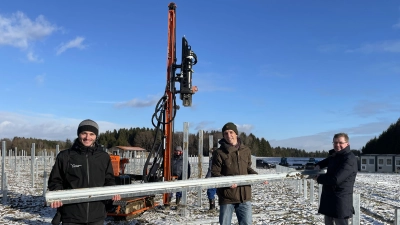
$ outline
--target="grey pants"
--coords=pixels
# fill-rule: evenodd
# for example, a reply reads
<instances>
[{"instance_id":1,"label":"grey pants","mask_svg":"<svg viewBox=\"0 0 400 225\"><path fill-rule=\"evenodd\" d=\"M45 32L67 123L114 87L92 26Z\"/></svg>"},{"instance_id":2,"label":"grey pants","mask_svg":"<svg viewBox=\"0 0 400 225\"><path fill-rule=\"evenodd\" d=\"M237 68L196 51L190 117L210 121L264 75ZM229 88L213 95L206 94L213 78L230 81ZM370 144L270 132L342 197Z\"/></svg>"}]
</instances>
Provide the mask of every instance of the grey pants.
<instances>
[{"instance_id":1,"label":"grey pants","mask_svg":"<svg viewBox=\"0 0 400 225\"><path fill-rule=\"evenodd\" d=\"M349 223L349 219L340 219L327 216L324 216L325 224L326 225L348 225Z\"/></svg>"}]
</instances>

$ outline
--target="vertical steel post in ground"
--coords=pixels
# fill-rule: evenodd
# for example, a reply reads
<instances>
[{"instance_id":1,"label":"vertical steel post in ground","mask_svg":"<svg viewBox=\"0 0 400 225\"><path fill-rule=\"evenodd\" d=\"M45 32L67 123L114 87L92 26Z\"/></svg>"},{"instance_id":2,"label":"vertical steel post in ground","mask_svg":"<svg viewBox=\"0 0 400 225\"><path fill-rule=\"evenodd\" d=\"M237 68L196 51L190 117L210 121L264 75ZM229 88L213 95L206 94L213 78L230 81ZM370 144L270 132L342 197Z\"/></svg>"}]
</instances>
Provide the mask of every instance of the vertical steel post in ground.
<instances>
[{"instance_id":1,"label":"vertical steel post in ground","mask_svg":"<svg viewBox=\"0 0 400 225\"><path fill-rule=\"evenodd\" d=\"M2 178L2 182L4 185L4 189L2 191L3 196L2 199L2 203L5 204L7 203L8 186L7 181L7 177L6 172L4 172L4 176Z\"/></svg>"},{"instance_id":2,"label":"vertical steel post in ground","mask_svg":"<svg viewBox=\"0 0 400 225\"><path fill-rule=\"evenodd\" d=\"M314 181L312 178L310 181L310 203L314 203Z\"/></svg>"},{"instance_id":3,"label":"vertical steel post in ground","mask_svg":"<svg viewBox=\"0 0 400 225\"><path fill-rule=\"evenodd\" d=\"M184 122L183 127L183 157L182 180L187 180L188 168L188 159L189 133L189 124L188 122ZM181 204L185 206L184 208L186 208L187 200L187 192L185 188L183 191L182 189L182 195ZM186 214L184 210L182 217L183 216L187 217L186 216Z\"/></svg>"},{"instance_id":4,"label":"vertical steel post in ground","mask_svg":"<svg viewBox=\"0 0 400 225\"><path fill-rule=\"evenodd\" d=\"M400 208L396 208L395 210L395 214L394 225L400 225Z\"/></svg>"},{"instance_id":5,"label":"vertical steel post in ground","mask_svg":"<svg viewBox=\"0 0 400 225\"><path fill-rule=\"evenodd\" d=\"M199 130L198 135L199 133L199 137L198 154L198 178L201 179L203 178L202 170L203 166L203 130ZM199 189L196 191L198 192L197 195L198 197L197 206L201 207L202 203L202 190L200 186Z\"/></svg>"},{"instance_id":6,"label":"vertical steel post in ground","mask_svg":"<svg viewBox=\"0 0 400 225\"><path fill-rule=\"evenodd\" d=\"M354 213L352 220L352 225L359 225L360 223L360 194L353 194L353 206L355 211L355 215Z\"/></svg>"},{"instance_id":7,"label":"vertical steel post in ground","mask_svg":"<svg viewBox=\"0 0 400 225\"><path fill-rule=\"evenodd\" d=\"M33 189L34 185L34 173L35 157L35 143L32 143L31 152L31 186Z\"/></svg>"},{"instance_id":8,"label":"vertical steel post in ground","mask_svg":"<svg viewBox=\"0 0 400 225\"><path fill-rule=\"evenodd\" d=\"M5 160L6 156L5 158L6 152L6 141L2 141L2 183L1 190L3 191L5 188L5 179L4 181L5 173Z\"/></svg>"},{"instance_id":9,"label":"vertical steel post in ground","mask_svg":"<svg viewBox=\"0 0 400 225\"><path fill-rule=\"evenodd\" d=\"M318 187L318 205L320 205L322 190L322 184L319 184Z\"/></svg>"}]
</instances>

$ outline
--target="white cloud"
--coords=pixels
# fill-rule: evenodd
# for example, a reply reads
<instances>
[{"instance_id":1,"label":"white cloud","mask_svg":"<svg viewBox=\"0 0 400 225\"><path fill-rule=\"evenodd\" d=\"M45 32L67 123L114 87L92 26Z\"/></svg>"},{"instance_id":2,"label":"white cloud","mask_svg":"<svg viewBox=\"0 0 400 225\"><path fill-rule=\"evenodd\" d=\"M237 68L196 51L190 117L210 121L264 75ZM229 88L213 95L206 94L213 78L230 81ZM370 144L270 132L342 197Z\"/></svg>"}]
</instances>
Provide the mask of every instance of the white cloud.
<instances>
[{"instance_id":1,"label":"white cloud","mask_svg":"<svg viewBox=\"0 0 400 225\"><path fill-rule=\"evenodd\" d=\"M50 35L59 28L47 21L43 15L40 15L34 20L29 19L23 12L17 12L8 17L0 14L0 45L7 45L15 47L22 49L26 49L35 41L40 40Z\"/></svg>"},{"instance_id":2,"label":"white cloud","mask_svg":"<svg viewBox=\"0 0 400 225\"><path fill-rule=\"evenodd\" d=\"M39 75L35 77L35 80L37 84L42 85L44 83L45 79L45 75Z\"/></svg>"},{"instance_id":3,"label":"white cloud","mask_svg":"<svg viewBox=\"0 0 400 225\"><path fill-rule=\"evenodd\" d=\"M310 135L296 137L285 139L278 140L272 139L273 140L268 140L272 147L278 147L276 146L287 147L291 147L301 149L308 151L325 150L325 151L329 150L333 148L332 141L333 135L337 133L344 132L348 134L350 139L350 143L351 149L360 149L370 140L375 137L379 135L390 126L390 122L384 121L378 121L380 122L375 122L363 124L355 127L351 127L333 130L328 131Z\"/></svg>"},{"instance_id":4,"label":"white cloud","mask_svg":"<svg viewBox=\"0 0 400 225\"><path fill-rule=\"evenodd\" d=\"M31 51L27 53L27 59L31 62L39 62L39 63L43 62L43 59L39 59L39 57L32 52Z\"/></svg>"},{"instance_id":5,"label":"white cloud","mask_svg":"<svg viewBox=\"0 0 400 225\"><path fill-rule=\"evenodd\" d=\"M79 36L74 39L66 43L62 43L57 49L57 50L56 54L59 55L67 50L72 48L85 49L86 47L82 42L86 39L83 37L79 37Z\"/></svg>"},{"instance_id":6,"label":"white cloud","mask_svg":"<svg viewBox=\"0 0 400 225\"><path fill-rule=\"evenodd\" d=\"M346 52L350 53L357 52L368 53L381 52L400 53L400 40L389 40L380 42L372 43L367 43L360 47L360 48L348 50Z\"/></svg>"},{"instance_id":7,"label":"white cloud","mask_svg":"<svg viewBox=\"0 0 400 225\"><path fill-rule=\"evenodd\" d=\"M35 114L22 114L0 111L0 139L5 138L21 137L30 138L28 137L52 140L65 140L68 138L72 140L77 137L76 131L78 125L83 119L57 117L53 115ZM95 121L99 124L100 132L104 132L108 130L112 130L121 128L121 125L116 124L105 121Z\"/></svg>"},{"instance_id":8,"label":"white cloud","mask_svg":"<svg viewBox=\"0 0 400 225\"><path fill-rule=\"evenodd\" d=\"M36 19L32 20L26 16L23 12L19 12L19 11L8 16L0 14L0 46L2 45L15 47L25 51L30 49L27 55L27 59L31 62L43 62L43 60L33 53L32 49L33 44L37 41L41 40L50 35L54 32L59 29L57 26L47 21L43 15L39 15Z\"/></svg>"},{"instance_id":9,"label":"white cloud","mask_svg":"<svg viewBox=\"0 0 400 225\"><path fill-rule=\"evenodd\" d=\"M253 125L249 124L245 124L241 125L237 125L237 126L239 133L243 133L241 132L248 134L246 135L250 134L254 127Z\"/></svg>"}]
</instances>

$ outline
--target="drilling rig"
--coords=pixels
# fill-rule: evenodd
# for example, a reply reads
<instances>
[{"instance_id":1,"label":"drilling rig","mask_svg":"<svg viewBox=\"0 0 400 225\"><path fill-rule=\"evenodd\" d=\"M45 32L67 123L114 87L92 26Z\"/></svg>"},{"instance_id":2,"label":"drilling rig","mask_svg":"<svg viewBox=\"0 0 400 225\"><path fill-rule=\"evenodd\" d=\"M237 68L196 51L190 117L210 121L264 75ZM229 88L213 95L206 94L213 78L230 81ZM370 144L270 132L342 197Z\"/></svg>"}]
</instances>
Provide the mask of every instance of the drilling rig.
<instances>
[{"instance_id":1,"label":"drilling rig","mask_svg":"<svg viewBox=\"0 0 400 225\"><path fill-rule=\"evenodd\" d=\"M192 50L185 37L182 38L182 45L181 64L177 64L176 49L176 4L171 2L168 6L168 32L166 85L164 94L156 105L154 113L151 120L155 130L155 134L152 148L145 163L143 170L142 178L143 182L153 182L168 181L172 180L171 161L173 149L174 118L176 117L176 113L179 108L176 101L176 94L179 94L183 107L190 107L192 104L192 96L198 90L197 87L192 85L193 66L197 63L197 56ZM114 201L115 209L107 214L114 217L128 219L137 215L146 210L153 208L158 205L154 201L154 195L131 198L125 198L120 201ZM127 162L118 156L112 156L113 167L118 169L124 166L120 165ZM124 173L114 172L117 180L122 183ZM163 193L163 205L169 205L168 193ZM179 91L176 86L177 82L179 85ZM136 179L139 176L134 175ZM179 73L176 72L179 68Z\"/></svg>"}]
</instances>

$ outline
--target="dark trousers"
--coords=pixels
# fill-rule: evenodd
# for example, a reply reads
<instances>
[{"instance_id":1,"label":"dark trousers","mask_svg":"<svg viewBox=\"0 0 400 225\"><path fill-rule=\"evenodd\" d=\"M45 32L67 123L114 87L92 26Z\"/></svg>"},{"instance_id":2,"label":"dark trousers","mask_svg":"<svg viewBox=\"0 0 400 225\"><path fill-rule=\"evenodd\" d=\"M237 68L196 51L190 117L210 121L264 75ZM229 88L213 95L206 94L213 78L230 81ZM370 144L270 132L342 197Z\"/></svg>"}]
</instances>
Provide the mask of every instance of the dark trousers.
<instances>
[{"instance_id":1,"label":"dark trousers","mask_svg":"<svg viewBox=\"0 0 400 225\"><path fill-rule=\"evenodd\" d=\"M100 221L88 223L64 223L63 221L62 225L102 225L104 224L104 220L100 220Z\"/></svg>"},{"instance_id":2,"label":"dark trousers","mask_svg":"<svg viewBox=\"0 0 400 225\"><path fill-rule=\"evenodd\" d=\"M331 217L325 216L324 215L325 225L346 225L350 224L348 222L349 219L339 219Z\"/></svg>"}]
</instances>

